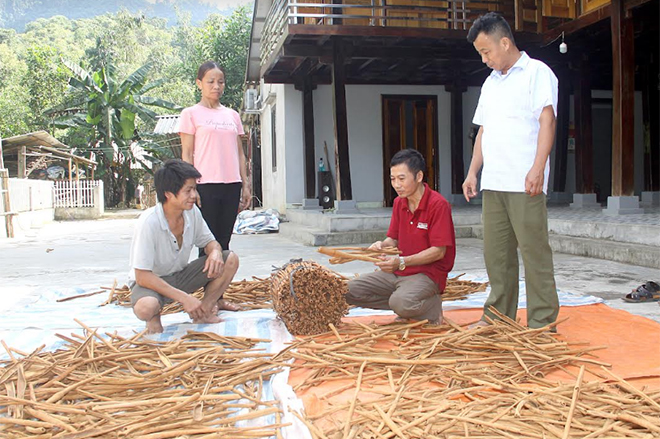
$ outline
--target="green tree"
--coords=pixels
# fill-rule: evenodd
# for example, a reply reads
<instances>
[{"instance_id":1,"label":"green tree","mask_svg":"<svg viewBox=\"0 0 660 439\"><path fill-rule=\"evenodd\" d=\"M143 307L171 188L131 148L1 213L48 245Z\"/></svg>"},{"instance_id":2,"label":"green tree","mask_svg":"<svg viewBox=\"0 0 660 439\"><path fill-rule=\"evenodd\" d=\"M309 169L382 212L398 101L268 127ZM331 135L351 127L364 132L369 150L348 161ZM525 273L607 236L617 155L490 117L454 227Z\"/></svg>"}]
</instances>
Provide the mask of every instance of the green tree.
<instances>
[{"instance_id":1,"label":"green tree","mask_svg":"<svg viewBox=\"0 0 660 439\"><path fill-rule=\"evenodd\" d=\"M45 109L59 105L63 102L63 97L67 88L67 82L69 75L67 70L60 61L60 54L57 49L49 46L33 46L28 49L26 58L27 70L24 76L23 83L27 86L29 97L28 101L33 117L30 123L34 130L40 129L48 130L53 121L44 114Z\"/></svg>"},{"instance_id":2,"label":"green tree","mask_svg":"<svg viewBox=\"0 0 660 439\"><path fill-rule=\"evenodd\" d=\"M130 179L130 166L136 159L133 154L132 145L139 143L141 137L137 128L137 120L153 120L157 114L148 107L159 107L173 110L181 108L176 105L158 98L147 96L146 93L162 85L164 81L160 79L146 84L147 77L152 67L150 63L139 68L121 82L117 81L114 66L108 63L98 71L89 72L75 63L64 61L64 63L74 74L69 80L71 91L69 100L63 105L48 110L47 114L58 114L62 115L54 123L59 127L67 127L85 132L87 136L88 150L94 153L100 164L99 173L106 185L106 204L112 207L125 203L127 199L126 187Z\"/></svg>"},{"instance_id":3,"label":"green tree","mask_svg":"<svg viewBox=\"0 0 660 439\"><path fill-rule=\"evenodd\" d=\"M27 71L27 65L18 56L10 45L5 43L0 43L0 88L0 136L5 137L9 137L27 132L29 128L29 123L33 116L32 112L29 105L29 95L28 88L22 83L22 79Z\"/></svg>"},{"instance_id":4,"label":"green tree","mask_svg":"<svg viewBox=\"0 0 660 439\"><path fill-rule=\"evenodd\" d=\"M216 61L222 66L225 71L226 84L223 99L224 104L237 110L241 105L247 62L247 58L251 28L251 16L252 12L249 5L237 7L231 16L227 17L215 14L210 16L204 23L201 29L200 44L200 51L204 58Z\"/></svg>"}]
</instances>

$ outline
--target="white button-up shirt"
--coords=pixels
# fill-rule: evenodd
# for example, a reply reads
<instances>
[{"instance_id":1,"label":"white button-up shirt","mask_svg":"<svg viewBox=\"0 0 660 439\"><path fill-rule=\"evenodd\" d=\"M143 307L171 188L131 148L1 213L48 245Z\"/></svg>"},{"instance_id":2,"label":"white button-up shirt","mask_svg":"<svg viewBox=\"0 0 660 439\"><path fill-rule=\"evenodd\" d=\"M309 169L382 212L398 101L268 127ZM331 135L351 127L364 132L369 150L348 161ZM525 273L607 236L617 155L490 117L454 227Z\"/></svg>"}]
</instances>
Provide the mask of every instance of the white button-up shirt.
<instances>
[{"instance_id":1,"label":"white button-up shirt","mask_svg":"<svg viewBox=\"0 0 660 439\"><path fill-rule=\"evenodd\" d=\"M558 80L550 68L541 61L531 58L523 51L521 56L505 75L494 69L483 84L473 123L483 127L481 142L483 158L483 167L481 179L481 189L508 192L525 192L525 177L533 165L537 149L540 124L539 118L543 109L551 105L556 117L558 96ZM545 166L543 191L547 193L549 170L549 158Z\"/></svg>"},{"instance_id":2,"label":"white button-up shirt","mask_svg":"<svg viewBox=\"0 0 660 439\"><path fill-rule=\"evenodd\" d=\"M183 211L184 222L183 241L180 249L175 235L171 231L163 210L162 204L158 203L157 205L145 211L140 217L135 229L130 252L130 262L129 281L135 281L135 269L148 270L160 277L167 276L182 270L188 263L193 246L202 248L215 239L212 233L203 218L199 209L195 205L191 210Z\"/></svg>"}]
</instances>

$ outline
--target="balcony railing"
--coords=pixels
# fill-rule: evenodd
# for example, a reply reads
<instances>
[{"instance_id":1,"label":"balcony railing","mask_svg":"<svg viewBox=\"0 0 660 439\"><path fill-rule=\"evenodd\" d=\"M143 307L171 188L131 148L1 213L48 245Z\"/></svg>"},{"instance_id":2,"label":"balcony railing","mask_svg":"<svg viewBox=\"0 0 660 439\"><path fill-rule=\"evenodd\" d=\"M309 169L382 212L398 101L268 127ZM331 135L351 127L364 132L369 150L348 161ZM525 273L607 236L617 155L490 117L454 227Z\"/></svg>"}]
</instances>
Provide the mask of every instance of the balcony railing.
<instances>
[{"instance_id":1,"label":"balcony railing","mask_svg":"<svg viewBox=\"0 0 660 439\"><path fill-rule=\"evenodd\" d=\"M262 33L261 56L261 63L264 64L276 48L288 25L300 24L324 26L333 26L338 25L351 26L398 27L467 30L478 16L490 11L500 11L515 30L522 30L522 22L525 17L539 18L540 10L539 0L490 0L474 1L452 0L308 0L301 2L294 0L275 0L271 7Z\"/></svg>"}]
</instances>

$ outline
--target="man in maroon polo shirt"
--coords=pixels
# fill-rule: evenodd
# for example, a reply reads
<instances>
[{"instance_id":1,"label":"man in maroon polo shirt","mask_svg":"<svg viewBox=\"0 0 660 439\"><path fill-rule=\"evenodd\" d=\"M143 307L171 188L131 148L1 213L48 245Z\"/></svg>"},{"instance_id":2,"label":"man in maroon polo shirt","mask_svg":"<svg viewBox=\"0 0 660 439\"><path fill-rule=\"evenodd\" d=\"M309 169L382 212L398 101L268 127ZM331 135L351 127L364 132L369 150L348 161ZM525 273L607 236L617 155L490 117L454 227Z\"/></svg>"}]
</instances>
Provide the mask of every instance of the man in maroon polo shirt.
<instances>
[{"instance_id":1,"label":"man in maroon polo shirt","mask_svg":"<svg viewBox=\"0 0 660 439\"><path fill-rule=\"evenodd\" d=\"M390 226L385 240L373 243L369 248L378 250L389 247L399 247L400 256L381 256L381 261L375 264L380 270L363 275L349 282L346 299L349 304L373 309L391 309L400 317L405 319L426 320L434 324L442 324L442 304L440 293L445 289L447 276L453 267L455 256L455 236L450 205L444 197L431 189L423 182L425 163L423 156L417 150L407 149L395 154L391 161L391 183L398 195L394 202Z\"/></svg>"}]
</instances>

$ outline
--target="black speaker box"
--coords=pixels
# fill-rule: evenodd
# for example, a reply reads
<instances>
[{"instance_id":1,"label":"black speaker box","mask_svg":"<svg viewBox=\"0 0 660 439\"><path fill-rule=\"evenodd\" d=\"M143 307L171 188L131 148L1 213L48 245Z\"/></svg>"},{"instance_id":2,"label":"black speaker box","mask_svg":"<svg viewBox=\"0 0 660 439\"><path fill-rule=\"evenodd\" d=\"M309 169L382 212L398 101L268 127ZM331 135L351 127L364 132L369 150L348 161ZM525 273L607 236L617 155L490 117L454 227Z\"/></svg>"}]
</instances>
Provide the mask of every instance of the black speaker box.
<instances>
[{"instance_id":1,"label":"black speaker box","mask_svg":"<svg viewBox=\"0 0 660 439\"><path fill-rule=\"evenodd\" d=\"M334 207L335 194L334 187L334 183L332 177L331 171L318 171L318 194L319 202L320 206L324 209L329 209Z\"/></svg>"}]
</instances>

